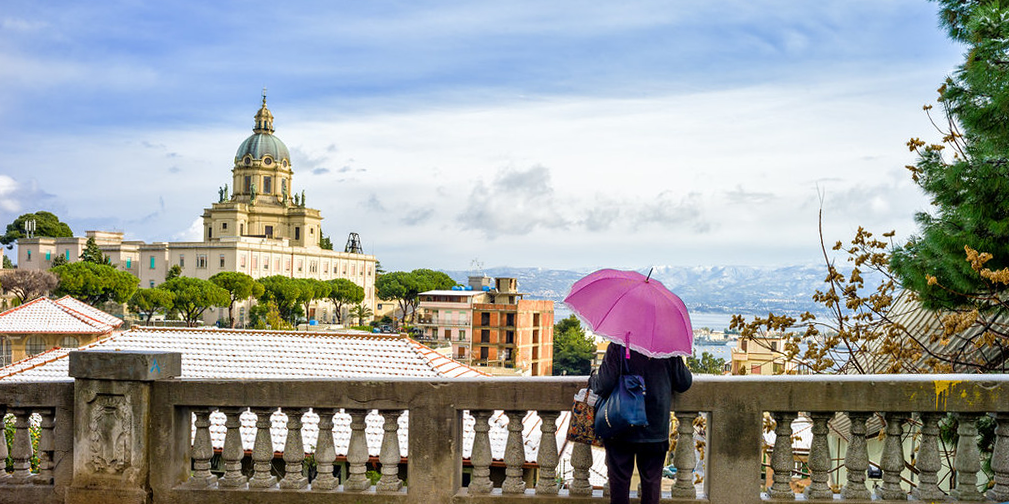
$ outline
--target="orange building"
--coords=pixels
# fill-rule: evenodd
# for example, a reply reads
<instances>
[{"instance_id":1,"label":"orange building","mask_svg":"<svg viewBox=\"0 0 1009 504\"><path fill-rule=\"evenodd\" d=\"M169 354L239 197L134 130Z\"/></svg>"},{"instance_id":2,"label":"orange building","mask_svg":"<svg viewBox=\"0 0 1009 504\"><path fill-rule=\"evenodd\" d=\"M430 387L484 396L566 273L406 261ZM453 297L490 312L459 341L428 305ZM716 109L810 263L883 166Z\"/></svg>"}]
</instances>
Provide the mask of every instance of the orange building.
<instances>
[{"instance_id":1,"label":"orange building","mask_svg":"<svg viewBox=\"0 0 1009 504\"><path fill-rule=\"evenodd\" d=\"M445 342L451 344L453 358L474 365L510 369L518 374L530 376L548 376L552 374L552 351L554 316L552 300L523 300L524 294L517 291L517 280L513 278L497 278L491 283L491 278L476 276L469 279L470 286L464 290L424 292L420 294L418 325L424 331L425 339L440 343Z\"/></svg>"}]
</instances>

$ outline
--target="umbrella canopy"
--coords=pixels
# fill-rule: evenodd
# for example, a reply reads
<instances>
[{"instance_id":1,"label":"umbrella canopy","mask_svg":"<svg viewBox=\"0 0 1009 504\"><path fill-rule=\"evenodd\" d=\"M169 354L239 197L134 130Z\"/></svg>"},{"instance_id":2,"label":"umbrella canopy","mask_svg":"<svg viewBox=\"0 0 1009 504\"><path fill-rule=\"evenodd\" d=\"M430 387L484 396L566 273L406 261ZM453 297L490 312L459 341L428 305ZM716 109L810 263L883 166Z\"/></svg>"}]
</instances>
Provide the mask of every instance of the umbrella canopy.
<instances>
[{"instance_id":1,"label":"umbrella canopy","mask_svg":"<svg viewBox=\"0 0 1009 504\"><path fill-rule=\"evenodd\" d=\"M588 275L575 283L564 302L599 335L609 340L626 346L650 357L666 357L692 354L693 332L687 309L681 299L663 286L661 282L636 272L604 269Z\"/></svg>"}]
</instances>

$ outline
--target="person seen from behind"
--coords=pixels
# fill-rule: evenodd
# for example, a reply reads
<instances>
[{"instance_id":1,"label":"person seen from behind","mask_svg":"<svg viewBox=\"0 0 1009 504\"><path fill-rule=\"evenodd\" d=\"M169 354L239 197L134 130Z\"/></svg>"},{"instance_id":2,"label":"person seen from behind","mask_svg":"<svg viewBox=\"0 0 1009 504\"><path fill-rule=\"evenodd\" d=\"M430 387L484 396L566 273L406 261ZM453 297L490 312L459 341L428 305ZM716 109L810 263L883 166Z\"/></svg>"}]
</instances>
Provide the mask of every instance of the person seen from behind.
<instances>
[{"instance_id":1,"label":"person seen from behind","mask_svg":"<svg viewBox=\"0 0 1009 504\"><path fill-rule=\"evenodd\" d=\"M687 391L692 384L692 375L681 357L652 358L631 349L628 364L629 374L643 376L645 383L645 410L648 426L633 427L615 437L604 440L609 481L611 504L628 504L631 478L636 460L641 483L640 504L658 504L661 494L662 471L669 447L669 425L672 394ZM589 387L601 397L608 397L616 387L627 351L623 345L611 343L597 372L590 377Z\"/></svg>"}]
</instances>

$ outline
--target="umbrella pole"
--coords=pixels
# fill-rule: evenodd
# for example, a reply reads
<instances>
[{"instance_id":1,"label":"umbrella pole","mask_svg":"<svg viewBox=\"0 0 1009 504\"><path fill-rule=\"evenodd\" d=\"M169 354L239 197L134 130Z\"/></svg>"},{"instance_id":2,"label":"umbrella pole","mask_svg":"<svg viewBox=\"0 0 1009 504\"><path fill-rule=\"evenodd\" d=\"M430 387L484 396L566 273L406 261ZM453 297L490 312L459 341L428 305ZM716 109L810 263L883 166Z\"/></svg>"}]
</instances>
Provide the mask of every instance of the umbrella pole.
<instances>
[{"instance_id":1,"label":"umbrella pole","mask_svg":"<svg viewBox=\"0 0 1009 504\"><path fill-rule=\"evenodd\" d=\"M650 279L650 277L654 269L654 267L650 268L650 269L645 281L647 284Z\"/></svg>"}]
</instances>

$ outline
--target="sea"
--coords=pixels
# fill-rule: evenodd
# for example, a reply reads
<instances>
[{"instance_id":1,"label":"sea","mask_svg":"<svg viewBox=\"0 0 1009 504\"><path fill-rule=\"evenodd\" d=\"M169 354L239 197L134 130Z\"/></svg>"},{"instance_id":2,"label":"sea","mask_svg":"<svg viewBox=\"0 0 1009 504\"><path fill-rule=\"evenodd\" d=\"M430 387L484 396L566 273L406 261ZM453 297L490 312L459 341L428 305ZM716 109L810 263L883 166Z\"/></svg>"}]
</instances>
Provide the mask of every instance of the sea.
<instances>
[{"instance_id":1,"label":"sea","mask_svg":"<svg viewBox=\"0 0 1009 504\"><path fill-rule=\"evenodd\" d=\"M733 315L724 313L690 312L691 325L695 329L706 327L714 331L723 331L728 328ZM706 351L716 358L721 358L727 361L731 360L731 347L735 345L734 340L726 344L720 344L716 343L706 344L695 342L695 353L699 357ZM555 303L555 322L568 317L571 313L570 309L561 303ZM747 320L752 319L752 315L742 314Z\"/></svg>"}]
</instances>

